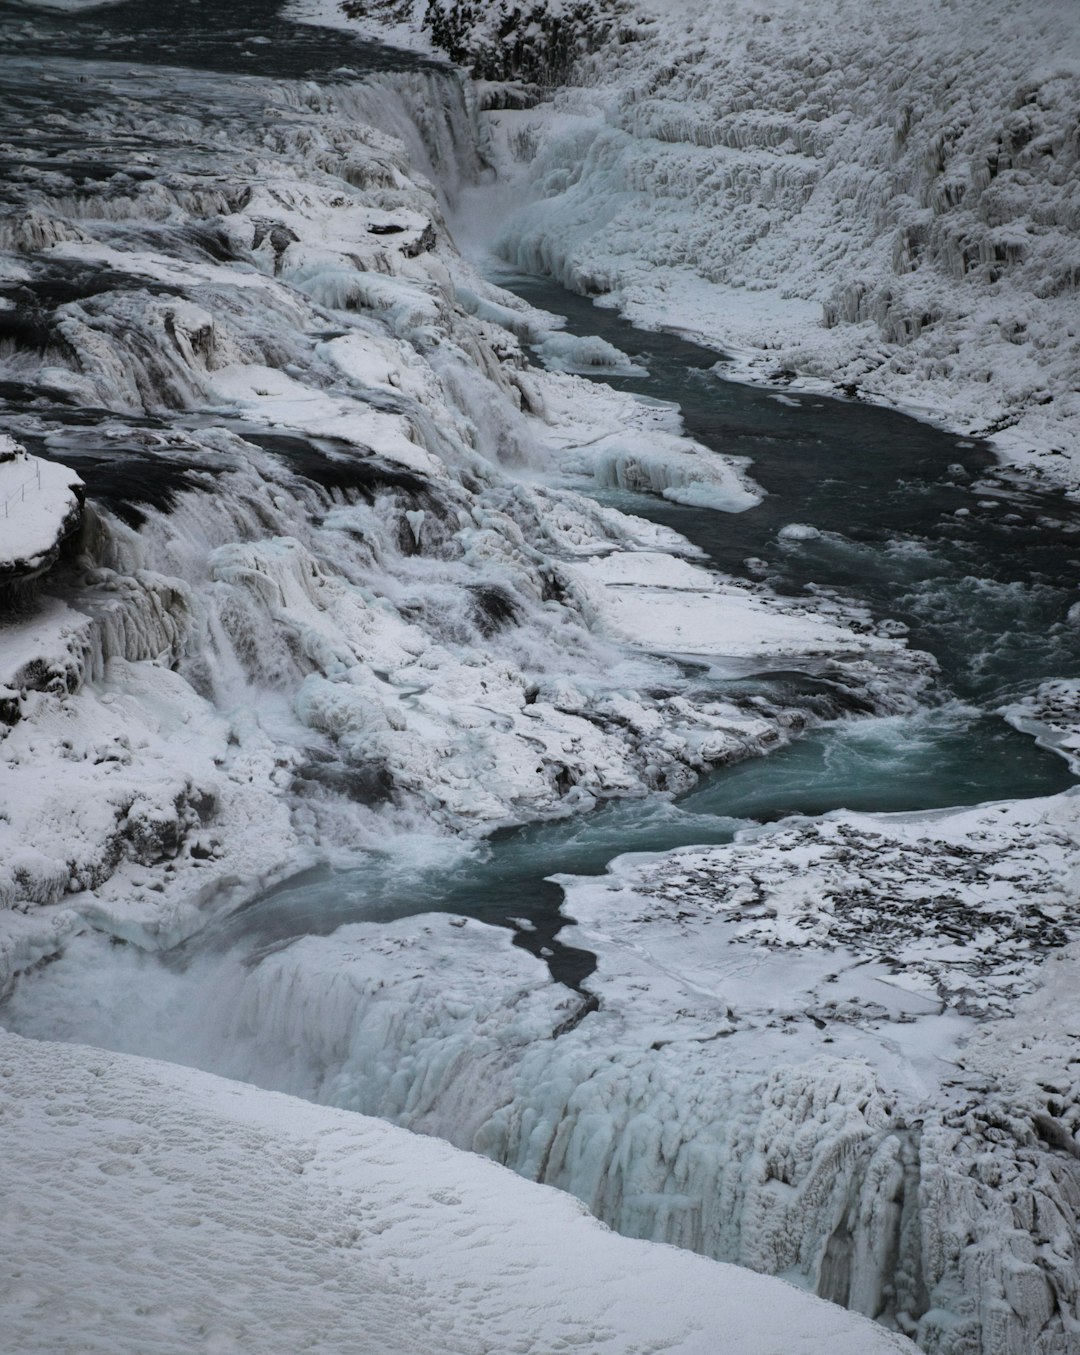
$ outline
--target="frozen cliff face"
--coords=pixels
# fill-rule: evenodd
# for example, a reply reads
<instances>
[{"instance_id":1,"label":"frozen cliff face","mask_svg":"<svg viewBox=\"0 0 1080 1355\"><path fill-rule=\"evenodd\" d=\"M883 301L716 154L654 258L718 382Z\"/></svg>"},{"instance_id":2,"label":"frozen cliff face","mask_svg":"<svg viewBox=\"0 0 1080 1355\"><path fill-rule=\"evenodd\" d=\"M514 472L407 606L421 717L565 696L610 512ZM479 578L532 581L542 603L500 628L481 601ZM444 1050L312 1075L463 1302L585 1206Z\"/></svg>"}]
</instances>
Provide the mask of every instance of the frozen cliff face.
<instances>
[{"instance_id":1,"label":"frozen cliff face","mask_svg":"<svg viewBox=\"0 0 1080 1355\"><path fill-rule=\"evenodd\" d=\"M786 1278L908 1333L936 1355L1056 1355L1077 1350L1077 1230L1080 1208L1076 878L1080 860L1073 796L922 816L838 815L756 831L728 846L619 858L604 877L563 878L573 942L594 951L599 967L577 994L552 981L543 964L512 945L509 934L460 917L431 914L222 955L195 950L170 969L132 948L106 962L107 942L85 943L19 986L8 1012L19 1030L45 1038L83 1039L212 1068L227 1075L381 1117L481 1152L531 1178L567 1189L620 1233L662 1241Z\"/></svg>"},{"instance_id":2,"label":"frozen cliff face","mask_svg":"<svg viewBox=\"0 0 1080 1355\"><path fill-rule=\"evenodd\" d=\"M694 330L742 356L757 375L821 378L877 398L925 409L968 429L999 435L999 445L1056 480L1076 485L1079 341L1074 315L1080 269L1077 109L1080 20L1073 6L1044 0L1018 5L999 0L883 7L842 0L824 5L703 3L644 4L629 9L595 53L578 61L568 87L532 111L505 109L487 115L499 164L520 166L511 206L532 193L501 234L505 256L588 294L611 293L637 320ZM493 41L488 27L466 21L472 7L446 5L482 62ZM579 27L582 47L605 11L596 6Z\"/></svg>"},{"instance_id":3,"label":"frozen cliff face","mask_svg":"<svg viewBox=\"0 0 1080 1355\"><path fill-rule=\"evenodd\" d=\"M494 1350L536 1355L585 1345L599 1355L631 1355L646 1348L684 1355L709 1355L719 1338L730 1355L768 1355L796 1340L806 1355L903 1355L910 1343L776 1280L615 1236L600 1227L573 1201L432 1140L422 1141L390 1126L180 1069L76 1048L35 1044L0 1034L1 1143L8 1174L0 1236L5 1262L0 1305L11 1348L180 1354L197 1342L287 1355L315 1341L329 1355L376 1348L383 1355Z\"/></svg>"}]
</instances>

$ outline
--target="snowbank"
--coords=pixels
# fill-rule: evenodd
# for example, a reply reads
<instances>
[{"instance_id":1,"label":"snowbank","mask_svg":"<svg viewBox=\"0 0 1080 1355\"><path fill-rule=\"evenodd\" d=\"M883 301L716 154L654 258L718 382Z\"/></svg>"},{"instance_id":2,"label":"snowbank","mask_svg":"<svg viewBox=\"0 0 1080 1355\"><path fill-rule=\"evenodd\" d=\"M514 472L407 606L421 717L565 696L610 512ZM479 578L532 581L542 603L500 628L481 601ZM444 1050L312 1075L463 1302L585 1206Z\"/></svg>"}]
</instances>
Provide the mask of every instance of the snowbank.
<instances>
[{"instance_id":1,"label":"snowbank","mask_svg":"<svg viewBox=\"0 0 1080 1355\"><path fill-rule=\"evenodd\" d=\"M775 1280L610 1234L565 1195L520 1181L494 1165L381 1123L165 1065L62 1046L45 1046L0 1033L0 1140L8 1178L0 1239L4 1260L0 1307L10 1348L26 1351L188 1352L193 1341L211 1348L277 1352L378 1350L383 1355L511 1350L537 1353L581 1347L614 1354L651 1349L695 1355L770 1355L780 1347L806 1355L883 1355L912 1349L906 1341Z\"/></svg>"}]
</instances>

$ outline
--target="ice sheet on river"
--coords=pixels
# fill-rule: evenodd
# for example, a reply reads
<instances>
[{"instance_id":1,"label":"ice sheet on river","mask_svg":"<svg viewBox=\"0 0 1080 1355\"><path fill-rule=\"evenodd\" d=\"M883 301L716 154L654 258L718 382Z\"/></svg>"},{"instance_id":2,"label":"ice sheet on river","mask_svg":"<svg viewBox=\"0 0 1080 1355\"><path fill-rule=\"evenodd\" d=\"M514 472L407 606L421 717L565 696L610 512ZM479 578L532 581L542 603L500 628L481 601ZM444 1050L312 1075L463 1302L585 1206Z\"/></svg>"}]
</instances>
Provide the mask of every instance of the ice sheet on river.
<instances>
[{"instance_id":1,"label":"ice sheet on river","mask_svg":"<svg viewBox=\"0 0 1080 1355\"><path fill-rule=\"evenodd\" d=\"M611 553L567 568L590 614L614 637L657 652L719 658L779 659L785 656L844 658L896 654L892 641L872 634L869 620L850 609L831 618L825 605L812 606L779 597L763 589L726 580L691 562L649 552Z\"/></svg>"}]
</instances>

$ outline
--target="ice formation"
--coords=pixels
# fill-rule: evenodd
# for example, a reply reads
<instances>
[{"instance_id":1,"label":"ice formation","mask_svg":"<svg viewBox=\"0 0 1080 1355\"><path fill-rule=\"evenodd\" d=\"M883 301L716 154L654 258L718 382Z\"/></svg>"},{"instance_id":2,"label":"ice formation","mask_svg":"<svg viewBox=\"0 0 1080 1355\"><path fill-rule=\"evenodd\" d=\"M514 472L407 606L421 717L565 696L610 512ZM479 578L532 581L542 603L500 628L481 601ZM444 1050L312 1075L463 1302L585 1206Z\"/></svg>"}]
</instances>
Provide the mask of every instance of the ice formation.
<instances>
[{"instance_id":1,"label":"ice formation","mask_svg":"<svg viewBox=\"0 0 1080 1355\"><path fill-rule=\"evenodd\" d=\"M740 356L756 376L825 381L995 435L1001 448L1056 483L1078 484L1077 397L1080 345L1075 319L1078 278L1077 145L1073 119L1080 77L1080 23L1074 6L1051 0L960 0L944 8L930 0L892 8L844 0L808 7L799 1L627 0L627 4L558 6L552 17L577 60L536 108L506 107L484 115L503 162L516 159L522 168L505 201L516 213L502 231L500 249L524 268L555 274L576 290L610 296L639 322L695 330ZM545 46L538 27L508 36L497 5L478 18L470 5L440 0L429 6L398 6L464 60L469 52L486 78L545 80L528 48Z\"/></svg>"},{"instance_id":2,"label":"ice formation","mask_svg":"<svg viewBox=\"0 0 1080 1355\"><path fill-rule=\"evenodd\" d=\"M78 913L163 945L198 925L199 909L235 903L239 887L256 891L318 850L351 850L421 816L458 833L581 808L605 797L687 786L703 767L771 746L805 721L801 712L683 696L688 685L664 654L685 649L673 625L655 626L648 588L606 600L594 580L641 555L654 579L694 549L673 532L600 506L562 485L569 474L627 479L629 446L663 492L701 492L729 512L756 502L744 470L680 437L672 415L527 363L513 333L457 304L452 273L473 300L541 326L468 269L452 249L434 192L411 172L404 144L372 120L409 135L414 155L452 181L478 174L468 108L456 76L403 76L397 85L241 86L200 125L226 186L208 187L206 158L179 159L169 180L113 178L80 185L30 177L6 231L44 275L112 279L60 305L6 361L6 376L106 412L96 434L121 504L90 515L66 595L4 626L9 717L2 754L13 805L1 827L0 897L16 909L74 898ZM723 590L686 562L690 587L708 587L709 653L833 651L886 708L903 700L921 661L837 615L826 620L747 589ZM150 75L130 74L117 110L101 85L102 116L137 133L156 88ZM27 422L51 454L79 466L83 440L63 423ZM409 116L435 90L444 124ZM684 586L665 595L698 615L703 601ZM776 634L749 641L746 630L775 612ZM180 410L202 416L160 427L160 415ZM50 785L56 758L66 766L62 785Z\"/></svg>"},{"instance_id":3,"label":"ice formation","mask_svg":"<svg viewBox=\"0 0 1080 1355\"><path fill-rule=\"evenodd\" d=\"M575 995L497 929L445 913L351 926L259 953L199 954L173 975L137 951L109 965L106 945L64 957L17 993L10 1009L20 1030L48 1039L84 1039L187 1062L448 1139L578 1196L596 1215L627 1235L670 1243L786 1278L910 1333L929 1351L1071 1350L1078 1302L1077 1046L1075 889L1080 863L1074 796L931 815L837 815L750 833L731 846L616 860L607 877L563 880L577 941L597 954L598 970Z\"/></svg>"}]
</instances>

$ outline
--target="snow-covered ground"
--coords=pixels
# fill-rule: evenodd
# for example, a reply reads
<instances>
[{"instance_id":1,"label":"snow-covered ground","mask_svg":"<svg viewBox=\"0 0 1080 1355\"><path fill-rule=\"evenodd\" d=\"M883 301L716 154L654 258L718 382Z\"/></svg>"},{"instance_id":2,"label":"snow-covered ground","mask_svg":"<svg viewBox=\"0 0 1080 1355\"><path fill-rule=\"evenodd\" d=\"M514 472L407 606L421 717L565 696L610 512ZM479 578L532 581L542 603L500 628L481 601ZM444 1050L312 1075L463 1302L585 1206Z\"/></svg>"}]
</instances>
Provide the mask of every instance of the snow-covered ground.
<instances>
[{"instance_id":1,"label":"snow-covered ground","mask_svg":"<svg viewBox=\"0 0 1080 1355\"><path fill-rule=\"evenodd\" d=\"M0 434L0 583L15 578L26 578L40 572L55 560L61 543L78 525L81 504L75 490L83 484L79 477L67 468L30 455L9 436Z\"/></svg>"},{"instance_id":2,"label":"snow-covered ground","mask_svg":"<svg viewBox=\"0 0 1080 1355\"><path fill-rule=\"evenodd\" d=\"M618 16L596 51L580 60L569 81L530 109L511 107L484 115L502 184L498 207L484 195L485 234L494 214L504 218L495 246L510 260L620 307L638 323L689 331L733 354L751 377L839 386L934 417L957 429L992 434L1003 452L1053 483L1080 484L1080 328L1080 206L1075 110L1080 93L1080 11L1068 0L918 0L898 7L844 0L812 5L792 0L638 0L634 3L564 7L561 20L569 50L596 44L603 17ZM429 44L435 16L456 30L487 72L501 60L505 78L530 68L530 45L545 41L539 29L502 36L505 6L494 5L479 19L468 6L441 0L436 5L397 5Z\"/></svg>"},{"instance_id":3,"label":"snow-covered ground","mask_svg":"<svg viewBox=\"0 0 1080 1355\"><path fill-rule=\"evenodd\" d=\"M74 1047L35 1044L0 1032L0 1149L5 1165L4 1209L0 1215L0 1313L8 1352L189 1352L195 1348L291 1355L298 1351L457 1354L586 1350L621 1355L656 1353L770 1355L780 1349L811 1355L901 1355L908 1342L777 1280L619 1237L595 1222L572 1199L432 1140L422 1140L382 1123L177 1068Z\"/></svg>"},{"instance_id":4,"label":"snow-covered ground","mask_svg":"<svg viewBox=\"0 0 1080 1355\"><path fill-rule=\"evenodd\" d=\"M499 929L443 913L365 924L258 950L199 951L169 970L138 949L86 941L19 987L7 1011L17 1029L43 1039L84 1041L188 1063L439 1136L571 1192L619 1232L695 1250L785 1278L907 1332L929 1351L1053 1355L1075 1351L1080 1298L1080 1173L1074 1148L1080 1119L1080 952L1073 909L1080 862L1074 795L923 816L835 815L744 833L734 845L617 859L604 877L564 878L572 941L596 953L599 968L574 994Z\"/></svg>"}]
</instances>

